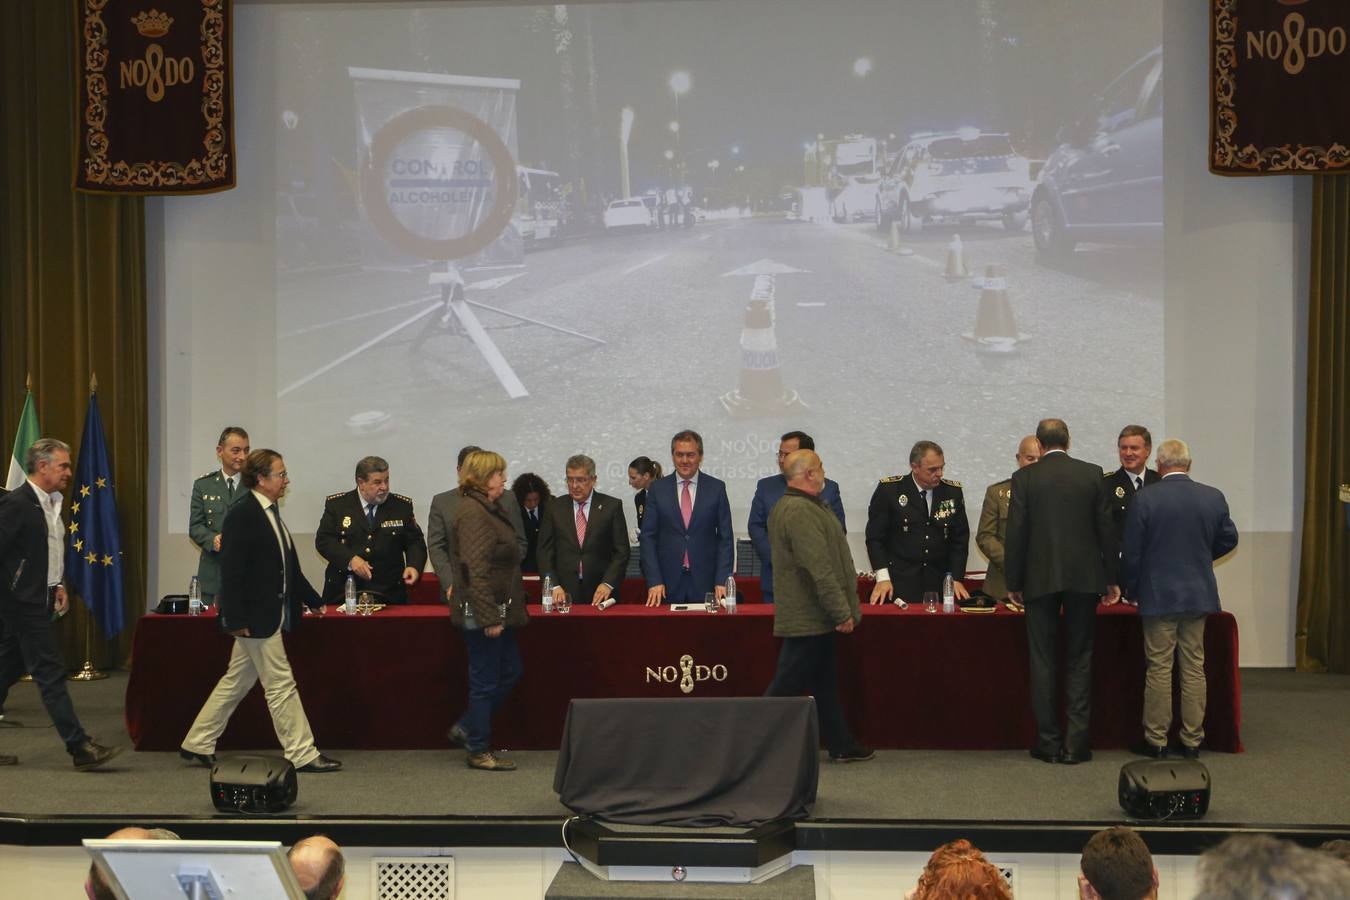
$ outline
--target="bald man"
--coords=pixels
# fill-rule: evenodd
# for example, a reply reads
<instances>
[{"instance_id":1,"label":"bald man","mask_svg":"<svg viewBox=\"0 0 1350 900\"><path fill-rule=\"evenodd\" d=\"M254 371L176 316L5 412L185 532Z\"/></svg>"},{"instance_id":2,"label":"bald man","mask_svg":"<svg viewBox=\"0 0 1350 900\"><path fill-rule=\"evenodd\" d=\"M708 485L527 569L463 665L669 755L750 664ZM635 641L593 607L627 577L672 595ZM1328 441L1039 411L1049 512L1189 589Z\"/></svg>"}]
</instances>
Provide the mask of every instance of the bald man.
<instances>
[{"instance_id":1,"label":"bald man","mask_svg":"<svg viewBox=\"0 0 1350 900\"><path fill-rule=\"evenodd\" d=\"M335 900L341 893L344 884L345 862L339 846L326 836L316 835L297 842L289 851L288 859L307 900Z\"/></svg>"},{"instance_id":2,"label":"bald man","mask_svg":"<svg viewBox=\"0 0 1350 900\"><path fill-rule=\"evenodd\" d=\"M976 538L976 544L989 561L983 588L984 592L997 600L1006 600L1008 594L1004 570L1004 545L1011 492L1011 477L990 485L986 491L980 516ZM1016 465L1019 470L1039 460L1041 453L1040 445L1034 434L1021 439L1015 457Z\"/></svg>"},{"instance_id":3,"label":"bald man","mask_svg":"<svg viewBox=\"0 0 1350 900\"><path fill-rule=\"evenodd\" d=\"M117 830L107 836L108 840L179 840L179 835L166 829L147 829L139 827L125 827ZM115 900L114 893L95 864L91 863L85 886L86 896L91 900Z\"/></svg>"}]
</instances>

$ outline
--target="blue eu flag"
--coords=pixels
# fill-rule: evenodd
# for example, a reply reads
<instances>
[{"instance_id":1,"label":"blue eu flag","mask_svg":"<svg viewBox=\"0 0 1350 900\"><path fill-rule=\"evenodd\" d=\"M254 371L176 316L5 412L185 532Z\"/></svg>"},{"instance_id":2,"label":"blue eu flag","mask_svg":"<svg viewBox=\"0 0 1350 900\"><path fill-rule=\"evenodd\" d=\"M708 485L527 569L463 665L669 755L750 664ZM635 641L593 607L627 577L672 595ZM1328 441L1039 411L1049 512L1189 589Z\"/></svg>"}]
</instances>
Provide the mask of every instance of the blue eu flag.
<instances>
[{"instance_id":1,"label":"blue eu flag","mask_svg":"<svg viewBox=\"0 0 1350 900\"><path fill-rule=\"evenodd\" d=\"M111 638L120 632L124 625L123 594L123 574L115 496L104 432L95 394L91 393L72 490L70 531L65 563L65 577L76 593L82 597L91 614L101 627L105 636Z\"/></svg>"}]
</instances>

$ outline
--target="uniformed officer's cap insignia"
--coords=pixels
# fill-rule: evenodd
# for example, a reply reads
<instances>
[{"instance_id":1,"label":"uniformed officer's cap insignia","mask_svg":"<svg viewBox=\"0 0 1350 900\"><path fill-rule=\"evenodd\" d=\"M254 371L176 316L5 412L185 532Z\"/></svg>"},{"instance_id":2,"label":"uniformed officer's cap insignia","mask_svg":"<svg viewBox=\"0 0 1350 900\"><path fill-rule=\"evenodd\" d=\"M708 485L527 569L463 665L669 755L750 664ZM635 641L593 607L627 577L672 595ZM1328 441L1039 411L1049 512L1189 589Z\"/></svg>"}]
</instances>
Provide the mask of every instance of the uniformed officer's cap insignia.
<instances>
[{"instance_id":1,"label":"uniformed officer's cap insignia","mask_svg":"<svg viewBox=\"0 0 1350 900\"><path fill-rule=\"evenodd\" d=\"M1115 495L1119 498L1124 498L1126 492L1122 485L1115 488Z\"/></svg>"},{"instance_id":2,"label":"uniformed officer's cap insignia","mask_svg":"<svg viewBox=\"0 0 1350 900\"><path fill-rule=\"evenodd\" d=\"M344 516L341 527L346 528L350 527L352 520L351 516Z\"/></svg>"},{"instance_id":3,"label":"uniformed officer's cap insignia","mask_svg":"<svg viewBox=\"0 0 1350 900\"><path fill-rule=\"evenodd\" d=\"M899 506L903 507L907 506L909 502L909 498L908 495L901 494L899 498Z\"/></svg>"}]
</instances>

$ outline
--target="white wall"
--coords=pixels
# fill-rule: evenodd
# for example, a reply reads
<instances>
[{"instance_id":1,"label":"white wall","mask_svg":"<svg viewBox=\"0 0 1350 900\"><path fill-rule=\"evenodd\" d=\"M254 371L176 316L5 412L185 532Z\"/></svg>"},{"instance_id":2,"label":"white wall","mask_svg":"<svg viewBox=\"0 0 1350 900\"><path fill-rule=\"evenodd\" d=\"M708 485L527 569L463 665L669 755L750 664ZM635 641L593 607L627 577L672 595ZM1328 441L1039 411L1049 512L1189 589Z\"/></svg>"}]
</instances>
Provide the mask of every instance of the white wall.
<instances>
[{"instance_id":1,"label":"white wall","mask_svg":"<svg viewBox=\"0 0 1350 900\"><path fill-rule=\"evenodd\" d=\"M1224 179L1207 172L1208 116L1207 7L1203 4L1165 4L1167 244L1165 253L1166 307L1166 435L1187 439L1195 456L1194 476L1224 489L1242 537L1239 549L1218 568L1223 602L1240 620L1242 666L1292 666L1295 599L1302 492L1309 181L1295 177ZM183 485L185 473L169 473L165 448L175 441L190 440L205 472L216 436L205 425L189 430L184 410L170 409L160 385L191 370L191 348L165 347L165 316L183 315L186 304L163 296L162 200L147 203L151 275L150 350L152 457L150 603L166 592L182 592L195 568L195 550L184 536L168 534L169 505L187 503L186 496L169 496L168 483ZM273 341L274 329L250 319L251 279L270 278L270 273L228 272L212 266L212 245L203 241L190 265L196 278L237 281L240 304L190 328L196 340L248 340L251 333ZM243 147L258 170L241 172L240 187L228 194L170 201L198 204L202 219L229 216L250 191L267 190L266 179L251 178L255 171L271 171L268 149ZM258 415L247 420L262 433L270 432L274 403L260 386L272 384L271 372L249 368L221 375L221 387L251 396ZM1120 373L1121 389L1128 392L1132 372L1129 346L1116 346L1105 333L1100 346L1087 349ZM322 566L305 535L299 535L305 570L313 581L321 578ZM238 67L238 79L269 77L265 64ZM234 229L241 237L271 224L243 220ZM238 118L267 113L240 109Z\"/></svg>"}]
</instances>

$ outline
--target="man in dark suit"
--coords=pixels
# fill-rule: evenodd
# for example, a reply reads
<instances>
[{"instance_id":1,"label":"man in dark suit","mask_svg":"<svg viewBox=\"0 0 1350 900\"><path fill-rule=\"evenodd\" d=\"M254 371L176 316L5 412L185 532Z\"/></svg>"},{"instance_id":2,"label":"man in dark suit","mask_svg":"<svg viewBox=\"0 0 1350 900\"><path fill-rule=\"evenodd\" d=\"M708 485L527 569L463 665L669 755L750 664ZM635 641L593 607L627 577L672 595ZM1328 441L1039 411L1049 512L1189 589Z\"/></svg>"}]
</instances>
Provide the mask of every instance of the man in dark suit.
<instances>
[{"instance_id":1,"label":"man in dark suit","mask_svg":"<svg viewBox=\"0 0 1350 900\"><path fill-rule=\"evenodd\" d=\"M316 549L327 561L323 593L324 603L341 603L348 575L353 577L358 591L367 590L377 593L381 602L397 604L406 603L406 587L414 585L421 576L427 557L426 544L421 530L415 520L413 502L406 496L391 493L388 463L380 457L368 456L358 462L355 472L356 489L328 496L315 538Z\"/></svg>"},{"instance_id":2,"label":"man in dark suit","mask_svg":"<svg viewBox=\"0 0 1350 900\"><path fill-rule=\"evenodd\" d=\"M726 595L725 583L731 575L734 556L734 542L729 503L724 482L699 470L704 455L703 440L695 431L685 430L672 437L671 450L675 471L650 485L641 533L640 548L643 572L648 586L647 606L657 606L664 602L699 602L711 591L719 600Z\"/></svg>"},{"instance_id":3,"label":"man in dark suit","mask_svg":"<svg viewBox=\"0 0 1350 900\"><path fill-rule=\"evenodd\" d=\"M215 763L214 749L234 710L259 680L283 753L299 772L322 773L340 770L341 763L317 751L284 647L282 633L298 626L304 606L318 607L323 602L302 573L291 535L281 518L279 503L289 481L283 457L273 449L252 450L242 470L242 485L251 492L227 514L222 533L221 586L218 602L220 628L236 638L227 669L204 704L180 747L180 757L209 766Z\"/></svg>"},{"instance_id":4,"label":"man in dark suit","mask_svg":"<svg viewBox=\"0 0 1350 900\"><path fill-rule=\"evenodd\" d=\"M1038 760L1074 764L1090 760L1091 668L1097 604L1104 593L1109 604L1119 601L1118 572L1119 555L1099 468L1068 456L1070 441L1067 425L1061 419L1043 419L1035 432L1043 454L1038 462L1013 473L1005 547L1005 572L1010 599L1025 606L1029 651L1031 697L1038 730L1037 744L1029 751ZM1056 665L1061 606L1066 636L1066 674L1067 732L1061 732L1058 716Z\"/></svg>"},{"instance_id":5,"label":"man in dark suit","mask_svg":"<svg viewBox=\"0 0 1350 900\"><path fill-rule=\"evenodd\" d=\"M621 584L630 553L626 521L621 500L595 491L596 474L595 463L589 456L577 454L567 459L565 471L568 495L550 499L543 510L538 548L539 574L553 578L555 600L566 592L578 603L590 602L595 606L610 598Z\"/></svg>"},{"instance_id":6,"label":"man in dark suit","mask_svg":"<svg viewBox=\"0 0 1350 900\"><path fill-rule=\"evenodd\" d=\"M1117 470L1103 475L1119 547L1122 546L1127 513L1135 495L1142 487L1156 483L1159 479L1159 472L1147 468L1148 457L1152 451L1151 434L1144 426L1131 424L1124 427L1119 434L1117 444L1120 466ZM1128 599L1130 594L1126 590L1122 595Z\"/></svg>"},{"instance_id":7,"label":"man in dark suit","mask_svg":"<svg viewBox=\"0 0 1350 900\"><path fill-rule=\"evenodd\" d=\"M213 605L220 584L219 562L223 521L230 508L248 493L240 484L240 472L249 453L249 436L242 427L228 426L222 430L216 450L220 468L201 476L193 482L190 503L189 536L199 549L198 578L203 601Z\"/></svg>"},{"instance_id":8,"label":"man in dark suit","mask_svg":"<svg viewBox=\"0 0 1350 900\"><path fill-rule=\"evenodd\" d=\"M427 540L428 554L446 600L450 601L459 567L454 530L455 515L462 498L460 487L456 487L450 490L436 494L431 501L428 519ZM523 558L528 546L519 506L512 494L505 492L496 501L515 529ZM469 455L482 449L474 445L468 445L460 449L457 457L456 474L460 469Z\"/></svg>"},{"instance_id":9,"label":"man in dark suit","mask_svg":"<svg viewBox=\"0 0 1350 900\"><path fill-rule=\"evenodd\" d=\"M869 600L872 605L891 600L893 596L907 602L920 602L925 591L940 591L945 573L953 574L955 599L965 599L969 596L962 582L965 573L970 534L961 483L943 478L946 463L942 448L934 442L923 440L914 443L909 456L910 474L881 479L870 501L865 536L869 559L877 578Z\"/></svg>"},{"instance_id":10,"label":"man in dark suit","mask_svg":"<svg viewBox=\"0 0 1350 900\"><path fill-rule=\"evenodd\" d=\"M1197 758L1202 740L1206 695L1204 664L1204 631L1207 616L1221 609L1212 563L1238 546L1238 534L1221 491L1190 479L1191 456L1188 446L1180 440L1165 440L1156 451L1160 482L1139 493L1128 511L1122 560L1123 582L1139 605L1147 664L1143 712L1144 742L1131 748L1142 755L1160 759L1167 755L1167 735L1172 719L1172 674L1174 654L1180 660L1180 753L1187 758Z\"/></svg>"},{"instance_id":11,"label":"man in dark suit","mask_svg":"<svg viewBox=\"0 0 1350 900\"><path fill-rule=\"evenodd\" d=\"M62 493L69 485L72 475L69 446L57 439L44 438L32 443L25 457L26 482L0 499L0 710L4 705L10 687L26 672L31 673L46 708L78 771L101 766L117 755L122 749L105 747L91 740L80 724L65 684L66 670L51 627L52 614L65 615L69 601L63 582L66 531L61 518ZM18 763L14 756L2 756L0 766Z\"/></svg>"},{"instance_id":12,"label":"man in dark suit","mask_svg":"<svg viewBox=\"0 0 1350 900\"><path fill-rule=\"evenodd\" d=\"M815 451L815 444L811 437L802 431L791 431L781 436L776 459L781 473L758 480L748 519L748 533L761 563L760 584L763 603L774 603L774 598L771 553L767 524L770 512L786 492L787 484L784 468L788 456L800 449ZM838 484L831 479L825 479L819 499L828 505L846 531L845 515Z\"/></svg>"}]
</instances>

